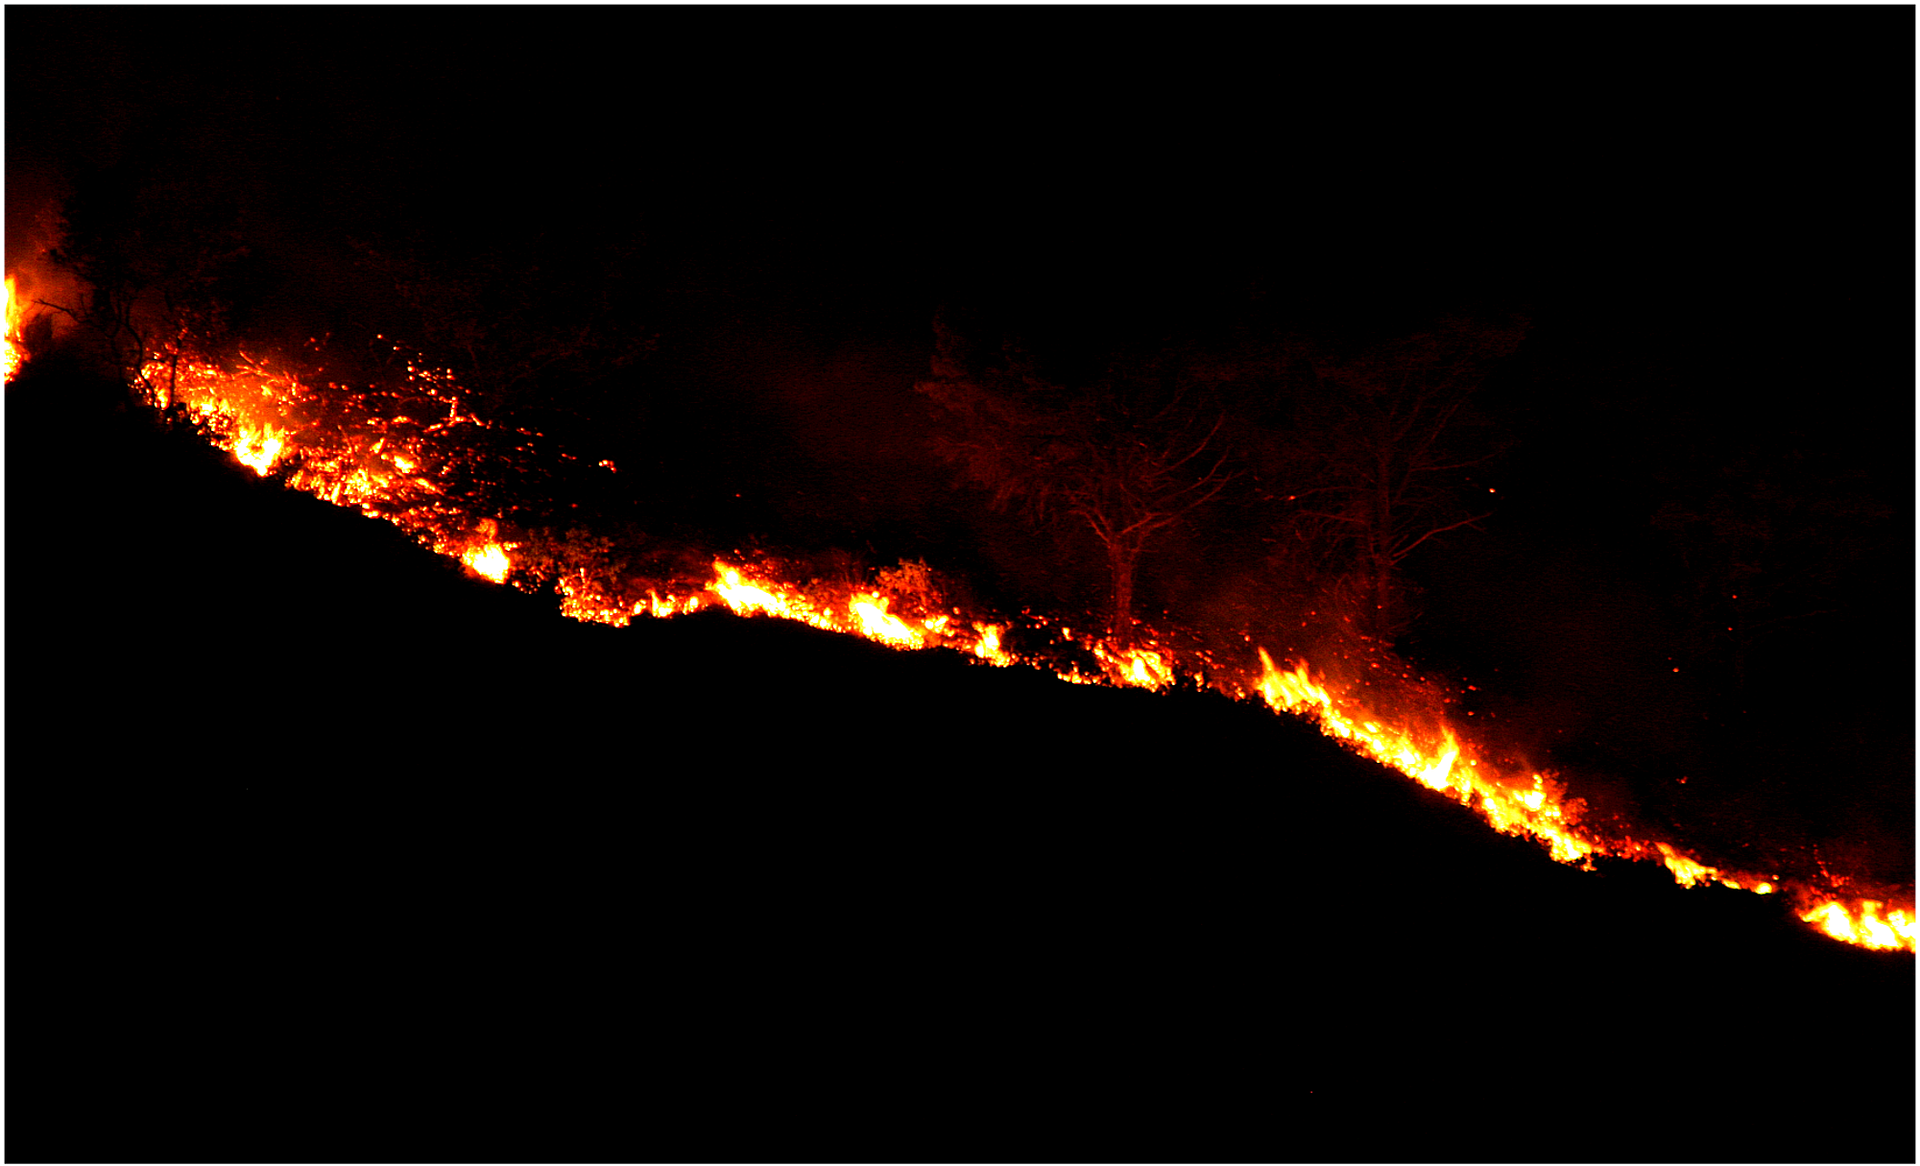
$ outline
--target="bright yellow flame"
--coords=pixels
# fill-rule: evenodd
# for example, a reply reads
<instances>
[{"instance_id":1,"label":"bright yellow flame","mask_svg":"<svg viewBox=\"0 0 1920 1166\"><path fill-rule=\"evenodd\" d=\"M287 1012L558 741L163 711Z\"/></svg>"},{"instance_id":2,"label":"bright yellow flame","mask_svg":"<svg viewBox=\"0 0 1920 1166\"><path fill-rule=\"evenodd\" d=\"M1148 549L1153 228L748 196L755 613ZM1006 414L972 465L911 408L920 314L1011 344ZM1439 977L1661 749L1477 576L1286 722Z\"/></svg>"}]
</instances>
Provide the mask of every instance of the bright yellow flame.
<instances>
[{"instance_id":1,"label":"bright yellow flame","mask_svg":"<svg viewBox=\"0 0 1920 1166\"><path fill-rule=\"evenodd\" d=\"M1010 666L1017 662L1014 657L1001 648L1000 637L1003 629L999 625L975 623L974 628L979 637L973 648L974 655L998 666Z\"/></svg>"},{"instance_id":2,"label":"bright yellow flame","mask_svg":"<svg viewBox=\"0 0 1920 1166\"><path fill-rule=\"evenodd\" d=\"M1131 686L1153 689L1167 688L1174 681L1172 665L1164 654L1145 647L1111 650L1105 644L1095 643L1093 649L1095 655L1118 682Z\"/></svg>"},{"instance_id":3,"label":"bright yellow flame","mask_svg":"<svg viewBox=\"0 0 1920 1166\"><path fill-rule=\"evenodd\" d=\"M745 615L756 613L791 619L831 628L831 624L809 605L757 584L745 581L738 569L716 561L717 579L707 586L721 597L736 614Z\"/></svg>"},{"instance_id":4,"label":"bright yellow flame","mask_svg":"<svg viewBox=\"0 0 1920 1166\"><path fill-rule=\"evenodd\" d=\"M1799 918L1816 926L1833 938L1875 949L1915 949L1914 918L1908 911L1896 908L1881 917L1882 901L1861 899L1854 901L1851 907L1837 900L1829 900L1799 913Z\"/></svg>"},{"instance_id":5,"label":"bright yellow flame","mask_svg":"<svg viewBox=\"0 0 1920 1166\"><path fill-rule=\"evenodd\" d=\"M21 309L16 300L15 278L9 275L4 277L4 339L0 341L0 361L5 381L11 382L24 360L24 352L20 344L21 319Z\"/></svg>"},{"instance_id":6,"label":"bright yellow flame","mask_svg":"<svg viewBox=\"0 0 1920 1166\"><path fill-rule=\"evenodd\" d=\"M919 648L925 645L925 635L915 631L887 611L889 601L888 597L863 594L852 599L850 606L859 623L861 634L869 638L902 648Z\"/></svg>"},{"instance_id":7,"label":"bright yellow flame","mask_svg":"<svg viewBox=\"0 0 1920 1166\"><path fill-rule=\"evenodd\" d=\"M461 561L472 570L496 583L503 583L511 567L511 563L504 551L498 544L490 542L482 546L471 548L461 554Z\"/></svg>"},{"instance_id":8,"label":"bright yellow flame","mask_svg":"<svg viewBox=\"0 0 1920 1166\"><path fill-rule=\"evenodd\" d=\"M257 474L264 476L268 474L284 448L284 436L269 425L261 427L257 430L250 426L242 425L238 427L232 452L237 460L255 470Z\"/></svg>"},{"instance_id":9,"label":"bright yellow flame","mask_svg":"<svg viewBox=\"0 0 1920 1166\"><path fill-rule=\"evenodd\" d=\"M1681 885L1690 887L1711 881L1720 881L1718 871L1678 853L1673 847L1663 842L1656 842L1655 846L1662 856L1662 861Z\"/></svg>"}]
</instances>

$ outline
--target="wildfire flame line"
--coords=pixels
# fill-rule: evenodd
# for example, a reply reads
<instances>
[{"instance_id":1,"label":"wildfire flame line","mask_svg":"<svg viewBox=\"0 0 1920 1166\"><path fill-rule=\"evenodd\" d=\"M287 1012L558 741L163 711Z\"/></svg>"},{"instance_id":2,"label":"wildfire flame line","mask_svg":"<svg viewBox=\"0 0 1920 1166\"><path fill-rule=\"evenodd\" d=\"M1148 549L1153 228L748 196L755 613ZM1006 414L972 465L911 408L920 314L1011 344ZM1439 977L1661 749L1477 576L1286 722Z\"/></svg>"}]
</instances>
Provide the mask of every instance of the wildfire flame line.
<instances>
[{"instance_id":1,"label":"wildfire flame line","mask_svg":"<svg viewBox=\"0 0 1920 1166\"><path fill-rule=\"evenodd\" d=\"M263 477L296 457L287 485L394 523L489 580L505 583L516 569L511 544L499 542L497 519L465 513L445 499L431 445L481 421L460 411L458 388L449 372L406 361L412 400L423 395L446 409L445 419L424 426L403 413L366 409L332 426L302 422L301 415L323 396L292 374L243 357L232 370L205 361L153 360L142 371L149 385L166 384L172 400L200 422L215 443ZM1583 821L1585 809L1550 773L1505 773L1440 718L1422 726L1385 715L1355 691L1331 688L1301 660L1282 668L1260 647L1258 672L1242 686L1216 681L1230 696L1256 695L1275 711L1303 716L1359 752L1475 810L1497 831L1538 839L1556 861L1590 866L1597 855L1660 862L1683 887L1713 883L1764 894L1783 889L1782 878L1725 871L1694 860L1667 843L1608 836ZM555 578L563 613L574 619L624 625L634 616L671 617L720 602L737 614L788 619L904 649L947 648L998 666L1025 664L1040 667L1067 681L1165 689L1176 683L1175 653L1153 644L1124 647L1082 637L1100 669L1096 675L1007 651L1001 642L1012 623L936 607L924 588L908 594L882 586L854 590L782 582L770 571L715 559L710 579L682 581L682 593L648 591L645 599L626 604L607 597L618 592L584 576ZM1913 907L1876 899L1835 897L1809 885L1790 885L1798 917L1832 938L1871 948L1915 951ZM10 276L6 281L5 374L11 381L20 365L19 313ZM328 385L332 394L355 397L355 390Z\"/></svg>"},{"instance_id":2,"label":"wildfire flame line","mask_svg":"<svg viewBox=\"0 0 1920 1166\"><path fill-rule=\"evenodd\" d=\"M1255 691L1274 710L1304 716L1358 751L1476 810L1496 831L1540 840L1555 860L1589 867L1600 856L1660 862L1681 886L1714 884L1765 895L1781 890L1783 879L1724 870L1699 862L1665 842L1616 837L1580 828L1585 806L1547 772L1503 773L1444 722L1423 731L1391 722L1348 694L1338 694L1313 676L1304 660L1283 670L1262 647ZM766 575L753 575L743 566L716 559L706 590L740 616L765 615L873 639L897 647L924 647L939 639L944 646L970 651L997 664L1047 664L1010 655L998 647L1002 625L978 623L951 629L944 616L914 627L886 613L886 597L863 591L848 601L844 610ZM1822 897L1803 887L1795 914L1835 939L1872 948L1915 950L1913 911L1877 900ZM1175 682L1172 654L1151 648L1115 649L1097 641L1090 650L1106 666L1103 675L1091 678L1072 670L1052 669L1061 679L1163 689ZM663 601L654 593L633 614L672 615L700 608L698 595Z\"/></svg>"}]
</instances>

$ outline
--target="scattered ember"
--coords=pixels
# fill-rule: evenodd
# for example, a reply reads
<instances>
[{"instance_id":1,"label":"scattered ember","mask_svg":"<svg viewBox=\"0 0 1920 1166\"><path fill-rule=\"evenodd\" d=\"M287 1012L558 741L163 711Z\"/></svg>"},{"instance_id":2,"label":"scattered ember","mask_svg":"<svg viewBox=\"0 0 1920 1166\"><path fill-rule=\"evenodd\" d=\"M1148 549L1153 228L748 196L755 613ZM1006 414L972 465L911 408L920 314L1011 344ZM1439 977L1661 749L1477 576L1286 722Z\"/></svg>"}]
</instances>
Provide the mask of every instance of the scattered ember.
<instances>
[{"instance_id":1,"label":"scattered ember","mask_svg":"<svg viewBox=\"0 0 1920 1166\"><path fill-rule=\"evenodd\" d=\"M354 388L333 384L317 386L295 373L241 353L229 368L203 360L155 359L144 365L141 376L154 403L172 402L203 426L213 442L263 477L283 469L289 486L394 523L437 551L459 559L479 575L504 583L512 567L506 548L493 537L494 519L466 513L447 497L442 482L470 452L469 434L484 424L460 411L458 391L450 374L406 360L403 383L393 389ZM433 422L416 421L413 413L441 416Z\"/></svg>"}]
</instances>

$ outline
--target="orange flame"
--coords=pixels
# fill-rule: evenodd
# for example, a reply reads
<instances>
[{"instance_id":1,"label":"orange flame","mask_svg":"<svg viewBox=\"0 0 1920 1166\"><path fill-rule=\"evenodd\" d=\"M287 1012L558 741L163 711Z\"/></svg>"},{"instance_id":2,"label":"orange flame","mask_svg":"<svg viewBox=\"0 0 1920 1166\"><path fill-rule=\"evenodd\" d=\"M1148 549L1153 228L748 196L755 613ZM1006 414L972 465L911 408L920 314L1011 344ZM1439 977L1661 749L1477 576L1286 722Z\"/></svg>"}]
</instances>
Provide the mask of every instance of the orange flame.
<instances>
[{"instance_id":1,"label":"orange flame","mask_svg":"<svg viewBox=\"0 0 1920 1166\"><path fill-rule=\"evenodd\" d=\"M965 651L996 664L1014 662L999 647L1000 626L988 624L969 624L966 630L955 629L951 613L937 613L909 620L888 610L895 598L875 591L855 591L842 605L830 599L809 597L805 592L765 577L749 580L740 567L716 560L713 565L715 576L705 587L740 615L760 614L800 621L825 630L857 635L900 649L920 649L936 644ZM658 610L663 604L654 596L653 609Z\"/></svg>"},{"instance_id":2,"label":"orange flame","mask_svg":"<svg viewBox=\"0 0 1920 1166\"><path fill-rule=\"evenodd\" d=\"M1361 752L1433 789L1478 810L1495 829L1508 834L1533 836L1543 842L1557 861L1588 863L1601 846L1572 829L1584 808L1577 800L1563 801L1563 790L1549 774L1500 775L1482 759L1466 752L1451 726L1442 723L1422 733L1408 724L1396 725L1336 697L1325 686L1313 680L1304 661L1289 670L1280 670L1262 647L1259 690L1271 707L1316 719L1324 732L1349 742Z\"/></svg>"}]
</instances>

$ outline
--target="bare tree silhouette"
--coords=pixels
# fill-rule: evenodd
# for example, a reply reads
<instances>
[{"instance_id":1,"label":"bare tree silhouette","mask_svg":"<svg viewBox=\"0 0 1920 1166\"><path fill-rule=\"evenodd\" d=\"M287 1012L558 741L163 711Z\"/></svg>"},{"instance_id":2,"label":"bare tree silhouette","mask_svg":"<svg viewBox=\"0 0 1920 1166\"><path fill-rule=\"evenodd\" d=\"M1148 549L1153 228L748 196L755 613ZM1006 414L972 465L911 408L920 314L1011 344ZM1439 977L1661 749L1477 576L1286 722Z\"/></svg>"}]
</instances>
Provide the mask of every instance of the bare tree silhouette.
<instances>
[{"instance_id":1,"label":"bare tree silhouette","mask_svg":"<svg viewBox=\"0 0 1920 1166\"><path fill-rule=\"evenodd\" d=\"M972 481L988 489L997 508L1017 502L1023 515L1035 524L1067 520L1083 523L1103 547L1111 590L1108 635L1122 645L1134 636L1133 605L1139 563L1155 536L1193 517L1235 477L1221 432L1226 416L1206 384L1186 374L1176 353L1165 351L1114 361L1100 378L1073 388L1042 377L1031 354L1015 343L1004 344L997 358L976 361L967 340L937 317L933 378L915 387L939 408L945 428L936 441L937 450Z\"/></svg>"}]
</instances>

